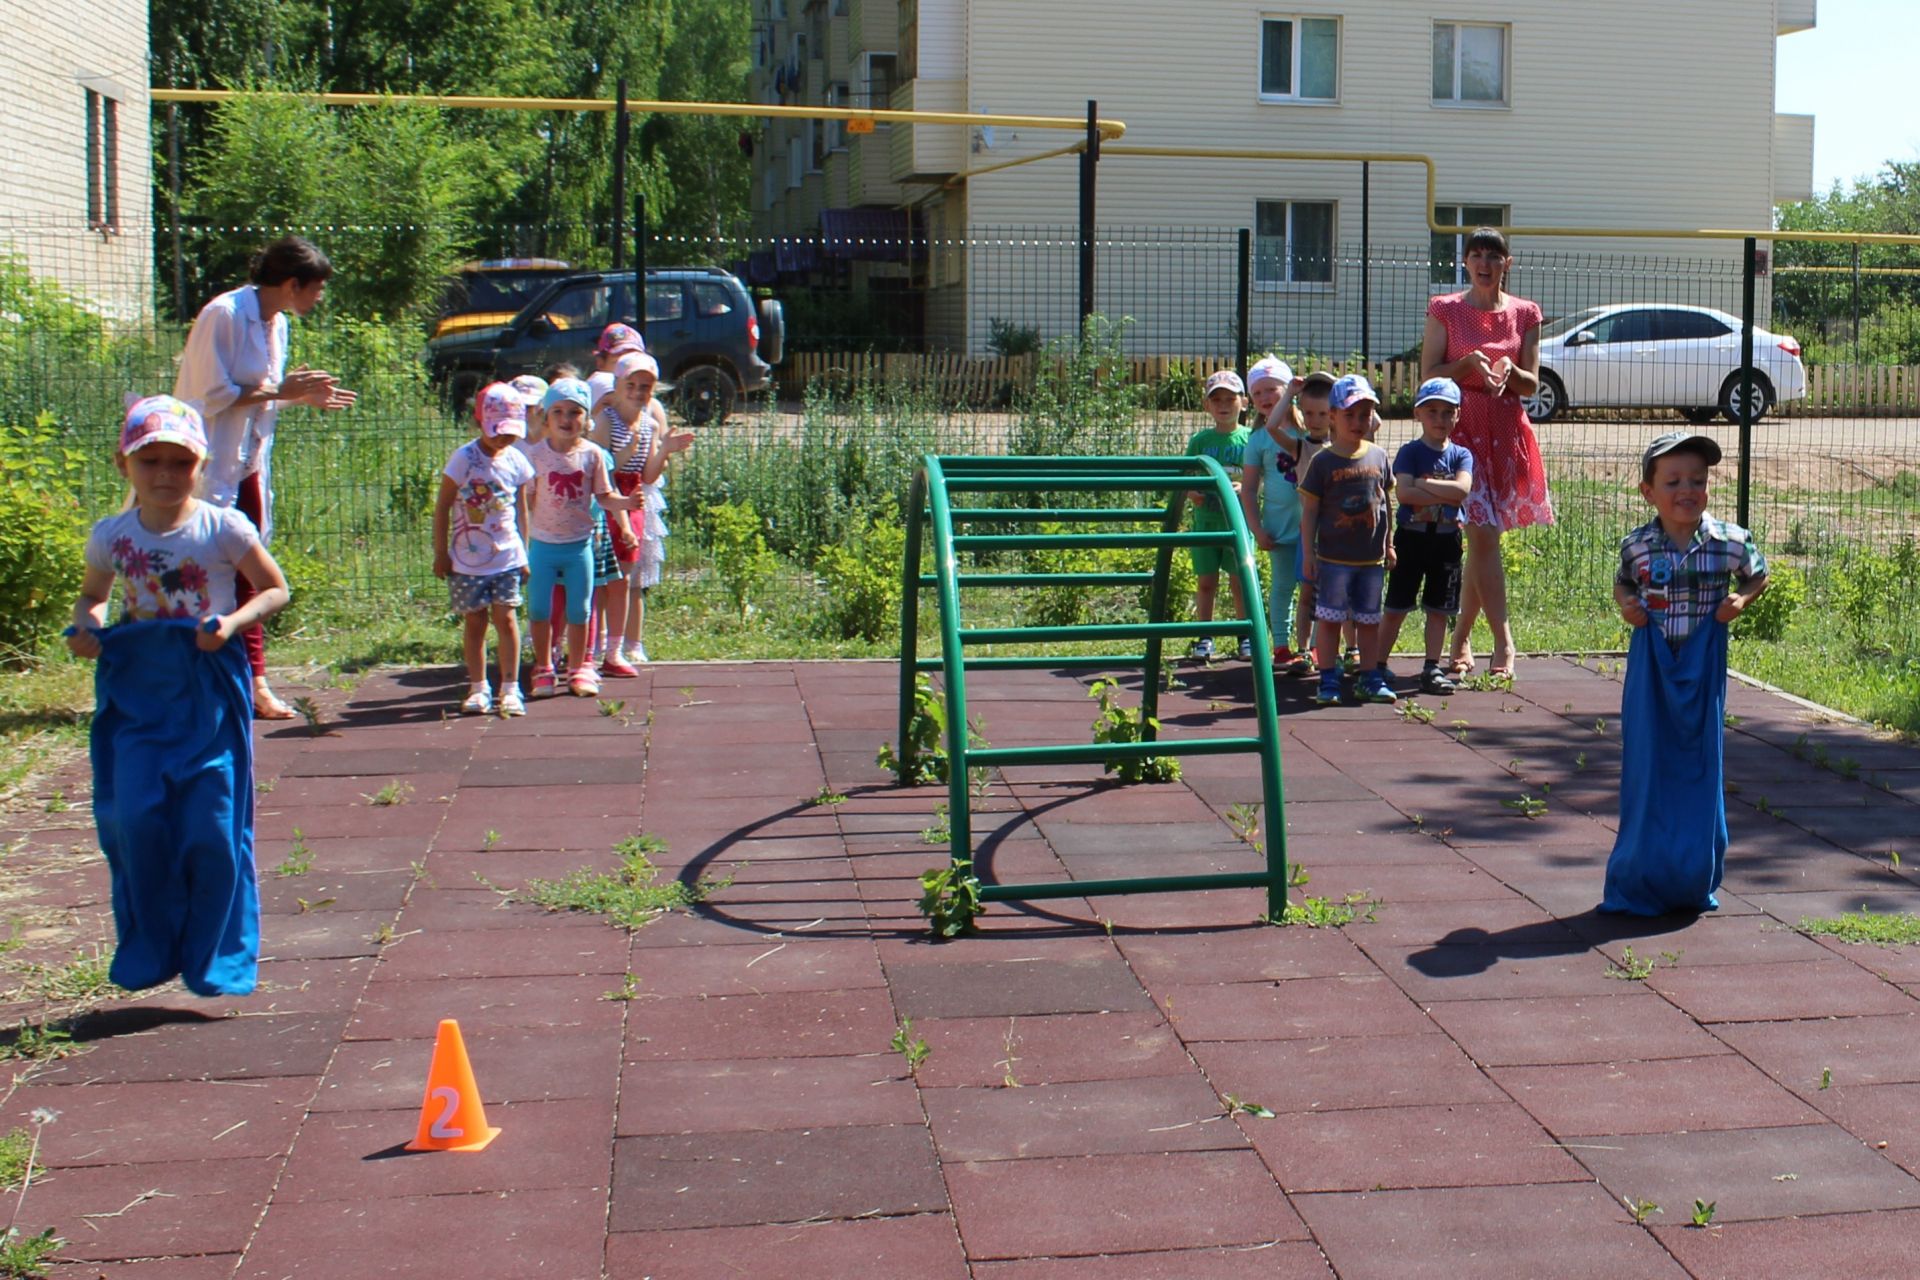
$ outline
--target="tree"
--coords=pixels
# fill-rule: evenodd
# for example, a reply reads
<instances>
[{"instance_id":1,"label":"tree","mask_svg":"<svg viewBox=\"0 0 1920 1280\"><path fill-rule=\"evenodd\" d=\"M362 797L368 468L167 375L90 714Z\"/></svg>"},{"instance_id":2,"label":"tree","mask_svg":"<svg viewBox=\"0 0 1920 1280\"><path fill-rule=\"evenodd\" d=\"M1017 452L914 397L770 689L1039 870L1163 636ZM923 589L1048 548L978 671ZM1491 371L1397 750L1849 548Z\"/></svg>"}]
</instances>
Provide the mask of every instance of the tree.
<instances>
[{"instance_id":1,"label":"tree","mask_svg":"<svg viewBox=\"0 0 1920 1280\"><path fill-rule=\"evenodd\" d=\"M1776 246L1775 313L1810 339L1810 358L1920 364L1920 250L1913 246L1783 241ZM1920 235L1920 162L1889 162L1872 176L1780 209L1776 220L1781 229ZM1859 313L1859 342L1853 342L1853 319ZM1857 281L1851 269L1856 265L1863 269Z\"/></svg>"}]
</instances>

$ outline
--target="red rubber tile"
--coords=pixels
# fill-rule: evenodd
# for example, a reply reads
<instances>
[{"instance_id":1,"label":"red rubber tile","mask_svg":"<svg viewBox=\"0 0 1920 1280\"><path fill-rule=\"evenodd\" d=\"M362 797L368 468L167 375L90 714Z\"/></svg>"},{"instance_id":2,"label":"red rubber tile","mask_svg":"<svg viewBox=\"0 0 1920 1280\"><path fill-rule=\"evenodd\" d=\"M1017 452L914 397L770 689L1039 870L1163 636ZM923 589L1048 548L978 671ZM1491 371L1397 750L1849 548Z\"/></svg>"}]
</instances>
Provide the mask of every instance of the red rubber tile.
<instances>
[{"instance_id":1,"label":"red rubber tile","mask_svg":"<svg viewBox=\"0 0 1920 1280\"><path fill-rule=\"evenodd\" d=\"M398 917L398 906L382 910L358 911L339 909L328 903L324 890L313 890L321 896L309 899L310 909L300 914L264 916L261 924L261 958L279 961L302 961L374 956L382 947L375 937L384 926L392 926Z\"/></svg>"},{"instance_id":2,"label":"red rubber tile","mask_svg":"<svg viewBox=\"0 0 1920 1280\"><path fill-rule=\"evenodd\" d=\"M1391 1107L1301 1113L1271 1120L1243 1116L1241 1125L1289 1195L1327 1191L1357 1191L1420 1187L1453 1187L1588 1181L1589 1174L1569 1155L1557 1147L1531 1115L1510 1103Z\"/></svg>"},{"instance_id":3,"label":"red rubber tile","mask_svg":"<svg viewBox=\"0 0 1920 1280\"><path fill-rule=\"evenodd\" d=\"M1481 1065L1500 1066L1632 1061L1703 1056L1726 1051L1722 1043L1656 995L1643 991L1626 991L1617 995L1596 997L1507 999L1434 1003L1429 1009L1430 1016Z\"/></svg>"},{"instance_id":4,"label":"red rubber tile","mask_svg":"<svg viewBox=\"0 0 1920 1280\"><path fill-rule=\"evenodd\" d=\"M1920 1011L1915 999L1899 988L1842 959L1757 965L1688 967L1683 959L1677 968L1657 968L1646 983L1703 1024L1906 1013Z\"/></svg>"},{"instance_id":5,"label":"red rubber tile","mask_svg":"<svg viewBox=\"0 0 1920 1280\"><path fill-rule=\"evenodd\" d=\"M320 1077L340 1036L345 1014L285 1015L208 1020L179 997L169 1005L99 1012L81 1017L73 1025L74 1041L91 1047L84 1054L45 1063L33 1077L38 1084L109 1083Z\"/></svg>"},{"instance_id":6,"label":"red rubber tile","mask_svg":"<svg viewBox=\"0 0 1920 1280\"><path fill-rule=\"evenodd\" d=\"M1307 1239L1307 1230L1251 1150L977 1162L944 1167L967 1255L974 1261L1212 1247Z\"/></svg>"},{"instance_id":7,"label":"red rubber tile","mask_svg":"<svg viewBox=\"0 0 1920 1280\"><path fill-rule=\"evenodd\" d=\"M1503 946L1450 946L1397 947L1373 945L1366 934L1357 935L1364 947L1386 976L1418 1002L1549 996L1615 995L1620 983L1605 976L1610 962L1579 943L1526 943Z\"/></svg>"},{"instance_id":8,"label":"red rubber tile","mask_svg":"<svg viewBox=\"0 0 1920 1280\"><path fill-rule=\"evenodd\" d=\"M773 1058L826 1056L839 1057L885 1052L897 1023L885 989L874 988L848 992L801 992L748 996L667 999L635 1002L628 1026L627 1060Z\"/></svg>"},{"instance_id":9,"label":"red rubber tile","mask_svg":"<svg viewBox=\"0 0 1920 1280\"><path fill-rule=\"evenodd\" d=\"M1850 1280L1912 1280L1915 1254L1920 1254L1920 1211L1852 1213L1780 1220L1730 1223L1706 1231L1664 1224L1654 1230L1659 1240L1698 1280L1751 1280L1755 1277L1843 1275Z\"/></svg>"},{"instance_id":10,"label":"red rubber tile","mask_svg":"<svg viewBox=\"0 0 1920 1280\"><path fill-rule=\"evenodd\" d=\"M33 1183L15 1222L22 1235L32 1235L49 1226L67 1240L60 1254L69 1259L116 1260L214 1253L237 1253L246 1246L281 1166L278 1157L72 1167Z\"/></svg>"},{"instance_id":11,"label":"red rubber tile","mask_svg":"<svg viewBox=\"0 0 1920 1280\"><path fill-rule=\"evenodd\" d=\"M600 930L609 928L601 918L584 912L550 912L534 904L515 902L506 896L479 886L469 878L444 886L423 881L412 890L395 928L399 934L422 928L430 933L445 930L518 930L534 923L548 930L562 926Z\"/></svg>"},{"instance_id":12,"label":"red rubber tile","mask_svg":"<svg viewBox=\"0 0 1920 1280\"><path fill-rule=\"evenodd\" d=\"M1368 1107L1397 1107L1502 1102L1505 1097L1448 1037L1437 1033L1398 1036L1196 1043L1189 1047L1217 1091L1285 1113Z\"/></svg>"},{"instance_id":13,"label":"red rubber tile","mask_svg":"<svg viewBox=\"0 0 1920 1280\"><path fill-rule=\"evenodd\" d=\"M1609 1136L1604 1143L1582 1144L1582 1160L1614 1195L1650 1199L1664 1206L1690 1206L1695 1197L1715 1202L1717 1223L1862 1210L1920 1208L1920 1182L1834 1124L1811 1126L1719 1131L1683 1134Z\"/></svg>"},{"instance_id":14,"label":"red rubber tile","mask_svg":"<svg viewBox=\"0 0 1920 1280\"><path fill-rule=\"evenodd\" d=\"M153 1258L121 1263L79 1263L54 1267L46 1273L49 1280L229 1280L241 1257L236 1253L165 1259Z\"/></svg>"},{"instance_id":15,"label":"red rubber tile","mask_svg":"<svg viewBox=\"0 0 1920 1280\"><path fill-rule=\"evenodd\" d=\"M618 975L627 972L629 947L625 931L609 928L582 930L565 923L549 926L544 919L528 922L520 929L505 934L497 930L428 930L418 933L407 932L383 950L379 976L382 982L497 977L527 977L557 975Z\"/></svg>"},{"instance_id":16,"label":"red rubber tile","mask_svg":"<svg viewBox=\"0 0 1920 1280\"><path fill-rule=\"evenodd\" d=\"M283 876L269 873L260 888L263 913L293 915L302 913L299 902L303 897L309 904L331 898L330 911L385 911L390 915L398 911L416 881L412 870L341 872L324 870L317 866L305 874Z\"/></svg>"},{"instance_id":17,"label":"red rubber tile","mask_svg":"<svg viewBox=\"0 0 1920 1280\"><path fill-rule=\"evenodd\" d=\"M1539 906L1520 900L1498 900L1482 902L1385 903L1377 909L1374 922L1349 926L1358 942L1368 946L1485 945L1505 946L1532 943L1565 944L1576 938L1571 929Z\"/></svg>"},{"instance_id":18,"label":"red rubber tile","mask_svg":"<svg viewBox=\"0 0 1920 1280\"><path fill-rule=\"evenodd\" d=\"M246 1086L164 1082L70 1085L27 1084L13 1090L0 1114L7 1129L29 1125L31 1112L45 1108L59 1117L43 1129L36 1162L51 1169L81 1166L184 1162L282 1156L291 1148L315 1085L311 1078L263 1080Z\"/></svg>"},{"instance_id":19,"label":"red rubber tile","mask_svg":"<svg viewBox=\"0 0 1920 1280\"><path fill-rule=\"evenodd\" d=\"M1024 1085L1141 1078L1184 1074L1193 1067L1177 1037L1157 1011L1145 1011L997 1018L915 1020L914 1034L927 1040L931 1051L917 1077L924 1088L1002 1085L1009 1071Z\"/></svg>"},{"instance_id":20,"label":"red rubber tile","mask_svg":"<svg viewBox=\"0 0 1920 1280\"><path fill-rule=\"evenodd\" d=\"M923 1090L922 1097L942 1162L1132 1153L1244 1149L1247 1139L1225 1119L1222 1100L1196 1072L1185 1075L1028 1086Z\"/></svg>"},{"instance_id":21,"label":"red rubber tile","mask_svg":"<svg viewBox=\"0 0 1920 1280\"><path fill-rule=\"evenodd\" d=\"M595 1029L501 1028L465 1022L461 1032L482 1097L486 1104L613 1096L620 1058L621 1030L616 1024ZM347 1041L338 1047L310 1107L315 1112L409 1109L417 1113L422 1104L435 1041L430 1039Z\"/></svg>"},{"instance_id":22,"label":"red rubber tile","mask_svg":"<svg viewBox=\"0 0 1920 1280\"><path fill-rule=\"evenodd\" d=\"M914 1083L902 1075L898 1056L870 1053L856 1057L776 1058L741 1060L652 1061L628 1063L621 1072L619 1136L728 1132L837 1126L921 1124L924 1120Z\"/></svg>"},{"instance_id":23,"label":"red rubber tile","mask_svg":"<svg viewBox=\"0 0 1920 1280\"><path fill-rule=\"evenodd\" d=\"M862 1273L878 1277L911 1277L915 1280L967 1280L968 1271L952 1218L944 1213L923 1213L900 1217L860 1220L834 1220L786 1225L708 1228L687 1230L615 1233L607 1239L606 1274L613 1276L646 1276L653 1280L710 1280L714 1276L754 1275L775 1259L781 1280L843 1280L854 1263Z\"/></svg>"},{"instance_id":24,"label":"red rubber tile","mask_svg":"<svg viewBox=\"0 0 1920 1280\"><path fill-rule=\"evenodd\" d=\"M1910 1015L1765 1023L1721 1027L1716 1033L1718 1038L1804 1099L1817 1092L1824 1071L1831 1070L1831 1082L1844 1086L1920 1082L1920 1056L1913 1051L1920 1038L1920 1020Z\"/></svg>"},{"instance_id":25,"label":"red rubber tile","mask_svg":"<svg viewBox=\"0 0 1920 1280\"><path fill-rule=\"evenodd\" d=\"M741 947L654 949L635 955L631 968L647 997L719 996L799 991L841 991L884 986L884 978L872 944L864 940L814 939L801 935L767 939L763 947Z\"/></svg>"},{"instance_id":26,"label":"red rubber tile","mask_svg":"<svg viewBox=\"0 0 1920 1280\"><path fill-rule=\"evenodd\" d=\"M1229 1249L1142 1252L1079 1258L1046 1258L977 1264L972 1271L976 1280L1331 1280L1332 1274L1318 1247L1310 1242L1283 1242Z\"/></svg>"},{"instance_id":27,"label":"red rubber tile","mask_svg":"<svg viewBox=\"0 0 1920 1280\"><path fill-rule=\"evenodd\" d=\"M789 1222L825 1217L888 1216L944 1210L947 1201L937 1161L923 1125L891 1125L752 1132L624 1137L617 1140L610 1226L614 1232Z\"/></svg>"},{"instance_id":28,"label":"red rubber tile","mask_svg":"<svg viewBox=\"0 0 1920 1280\"><path fill-rule=\"evenodd\" d=\"M375 976L345 1034L348 1040L404 1040L433 1035L441 1018L452 1018L474 1028L537 1027L560 1029L588 1029L617 1026L622 1021L621 1004L604 999L609 988L620 985L605 976L510 977L387 983Z\"/></svg>"},{"instance_id":29,"label":"red rubber tile","mask_svg":"<svg viewBox=\"0 0 1920 1280\"><path fill-rule=\"evenodd\" d=\"M1130 969L1110 946L1058 956L1045 963L1032 963L1018 958L950 963L888 960L887 972L898 1008L916 1018L1013 1016L1145 1009L1150 1003Z\"/></svg>"},{"instance_id":30,"label":"red rubber tile","mask_svg":"<svg viewBox=\"0 0 1920 1280\"><path fill-rule=\"evenodd\" d=\"M1597 942L1597 949L1611 958L1619 960L1625 947L1630 946L1643 958L1658 959L1663 952L1679 953L1678 965L1683 968L1717 965L1743 965L1824 959L1822 950L1813 939L1787 930L1765 917L1740 917L1725 919L1703 916L1683 925L1636 941L1631 934ZM1635 922L1619 922L1622 928L1631 929Z\"/></svg>"},{"instance_id":31,"label":"red rubber tile","mask_svg":"<svg viewBox=\"0 0 1920 1280\"><path fill-rule=\"evenodd\" d=\"M1304 892L1337 900L1355 892L1391 904L1463 901L1512 900L1519 895L1493 875L1456 856L1428 865L1373 865L1319 864L1309 867L1312 878Z\"/></svg>"},{"instance_id":32,"label":"red rubber tile","mask_svg":"<svg viewBox=\"0 0 1920 1280\"><path fill-rule=\"evenodd\" d=\"M1644 1230L1633 1226L1620 1204L1591 1182L1559 1185L1437 1189L1299 1196L1294 1201L1342 1280L1537 1280L1684 1280L1685 1274Z\"/></svg>"},{"instance_id":33,"label":"red rubber tile","mask_svg":"<svg viewBox=\"0 0 1920 1280\"><path fill-rule=\"evenodd\" d=\"M368 806L370 798L396 782L406 788L406 803L445 803L461 783L462 773L456 770L389 775L304 777L294 774L275 782L271 790L258 795L256 807L258 812L312 809L323 811L312 814L316 823L323 824L323 812L344 807Z\"/></svg>"},{"instance_id":34,"label":"red rubber tile","mask_svg":"<svg viewBox=\"0 0 1920 1280\"><path fill-rule=\"evenodd\" d=\"M551 1276L598 1276L603 1260L607 1197L604 1190L571 1188L483 1194L275 1204L249 1249L234 1280L284 1280L291 1276L339 1274L344 1249L350 1247L353 1275L406 1277L410 1280L470 1280L492 1258L534 1263ZM489 1152L461 1158L486 1159Z\"/></svg>"},{"instance_id":35,"label":"red rubber tile","mask_svg":"<svg viewBox=\"0 0 1920 1280\"><path fill-rule=\"evenodd\" d=\"M1813 1103L1829 1118L1910 1173L1920 1175L1920 1100L1920 1085L1892 1084L1851 1087L1838 1085L1811 1095Z\"/></svg>"},{"instance_id":36,"label":"red rubber tile","mask_svg":"<svg viewBox=\"0 0 1920 1280\"><path fill-rule=\"evenodd\" d=\"M1182 1039L1188 1042L1211 1040L1278 1040L1348 1036L1379 1036L1417 1034L1433 1029L1425 1016L1400 990L1378 974L1343 977L1297 979L1271 983L1241 983L1204 986L1168 986L1153 993Z\"/></svg>"},{"instance_id":37,"label":"red rubber tile","mask_svg":"<svg viewBox=\"0 0 1920 1280\"><path fill-rule=\"evenodd\" d=\"M1372 973L1373 968L1344 931L1255 925L1233 930L1201 934L1117 934L1115 940L1128 963L1150 989L1169 984L1200 984L1335 976Z\"/></svg>"},{"instance_id":38,"label":"red rubber tile","mask_svg":"<svg viewBox=\"0 0 1920 1280\"><path fill-rule=\"evenodd\" d=\"M1559 1136L1657 1133L1799 1125L1819 1122L1820 1115L1738 1055L1719 1054L1707 1057L1649 1061L1496 1068L1490 1073L1495 1081L1551 1131Z\"/></svg>"}]
</instances>

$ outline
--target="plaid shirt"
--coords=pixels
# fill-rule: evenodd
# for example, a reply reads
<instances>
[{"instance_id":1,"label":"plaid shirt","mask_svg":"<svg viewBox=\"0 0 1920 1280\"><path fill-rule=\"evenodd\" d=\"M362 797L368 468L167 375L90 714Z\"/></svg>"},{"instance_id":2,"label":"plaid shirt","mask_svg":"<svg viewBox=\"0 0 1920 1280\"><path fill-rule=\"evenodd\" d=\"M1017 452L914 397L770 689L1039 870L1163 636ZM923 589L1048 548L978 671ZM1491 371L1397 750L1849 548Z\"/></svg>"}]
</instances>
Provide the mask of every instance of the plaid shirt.
<instances>
[{"instance_id":1,"label":"plaid shirt","mask_svg":"<svg viewBox=\"0 0 1920 1280\"><path fill-rule=\"evenodd\" d=\"M1746 528L1705 515L1688 548L1681 549L1668 537L1657 518L1629 533L1622 541L1617 582L1635 592L1673 648L1677 649L1732 592L1736 583L1742 588L1768 572L1767 563Z\"/></svg>"}]
</instances>

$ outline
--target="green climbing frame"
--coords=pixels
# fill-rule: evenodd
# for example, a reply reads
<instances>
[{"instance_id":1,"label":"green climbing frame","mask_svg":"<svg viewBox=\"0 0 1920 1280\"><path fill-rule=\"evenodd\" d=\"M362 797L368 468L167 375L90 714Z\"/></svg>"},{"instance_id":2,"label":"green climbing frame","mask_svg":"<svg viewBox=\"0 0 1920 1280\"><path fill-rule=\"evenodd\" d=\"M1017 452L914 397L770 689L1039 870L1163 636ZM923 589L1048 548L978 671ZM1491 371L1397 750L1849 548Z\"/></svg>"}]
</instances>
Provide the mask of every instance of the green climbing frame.
<instances>
[{"instance_id":1,"label":"green climbing frame","mask_svg":"<svg viewBox=\"0 0 1920 1280\"><path fill-rule=\"evenodd\" d=\"M909 499L902 600L899 735L903 767L912 768L910 727L917 673L940 672L946 705L951 856L955 864L972 861L969 768L995 766L1103 762L1117 757L1252 753L1260 760L1266 859L1265 871L1015 884L982 883L981 900L1023 900L1102 894L1263 887L1274 918L1284 910L1287 883L1281 767L1268 630L1248 530L1229 476L1215 460L1195 457L1047 457L927 455L915 475ZM1256 723L1253 736L1158 740L1149 726L1142 742L977 748L969 743L967 700L969 673L1019 669L1139 671L1144 719L1156 718L1163 642L1205 635L1246 636L1253 652ZM963 591L1043 586L1148 586L1147 621L1066 626L968 628L962 620ZM1177 548L1221 545L1248 605L1249 618L1205 623L1168 621L1168 574ZM963 554L1047 548L1152 548L1156 553L1152 572L963 572ZM1088 641L1140 641L1142 651L1113 655L973 656L967 651L985 646ZM1108 493L1132 506L1042 508L978 503L957 506L955 495ZM1227 531L1183 531L1182 516L1189 490L1211 493L1230 521ZM919 595L926 588L937 592L941 645L939 658L918 657ZM1100 526L1092 532L966 533L956 529L1045 525ZM921 573L924 530L933 534L933 573Z\"/></svg>"}]
</instances>

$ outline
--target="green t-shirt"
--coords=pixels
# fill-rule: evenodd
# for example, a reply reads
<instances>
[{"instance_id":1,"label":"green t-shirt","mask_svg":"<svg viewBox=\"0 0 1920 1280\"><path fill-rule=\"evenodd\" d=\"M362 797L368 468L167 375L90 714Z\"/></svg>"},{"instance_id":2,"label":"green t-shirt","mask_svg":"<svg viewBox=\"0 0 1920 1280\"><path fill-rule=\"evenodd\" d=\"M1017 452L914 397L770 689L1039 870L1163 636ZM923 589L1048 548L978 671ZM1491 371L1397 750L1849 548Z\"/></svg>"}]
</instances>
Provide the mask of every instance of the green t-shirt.
<instances>
[{"instance_id":1,"label":"green t-shirt","mask_svg":"<svg viewBox=\"0 0 1920 1280\"><path fill-rule=\"evenodd\" d=\"M1249 437L1249 429L1240 428L1224 433L1210 427L1193 434L1187 444L1183 455L1190 457L1211 457L1227 471L1230 479L1238 481L1243 464L1243 452ZM1219 519L1225 515L1211 496L1205 496L1195 508L1195 518Z\"/></svg>"}]
</instances>

